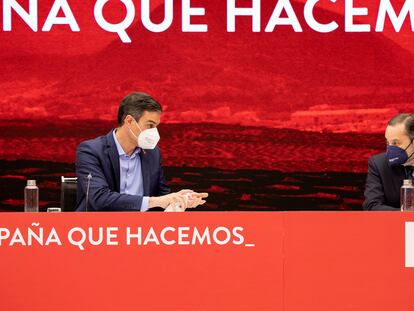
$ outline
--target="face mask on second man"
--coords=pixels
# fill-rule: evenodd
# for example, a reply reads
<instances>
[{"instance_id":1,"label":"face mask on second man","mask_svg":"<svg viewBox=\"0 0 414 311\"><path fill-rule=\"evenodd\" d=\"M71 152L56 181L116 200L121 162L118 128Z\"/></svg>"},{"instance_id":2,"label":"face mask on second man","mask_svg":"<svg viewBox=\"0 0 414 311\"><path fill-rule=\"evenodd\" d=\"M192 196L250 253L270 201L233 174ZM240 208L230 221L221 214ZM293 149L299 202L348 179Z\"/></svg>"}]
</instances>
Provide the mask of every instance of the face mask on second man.
<instances>
[{"instance_id":1,"label":"face mask on second man","mask_svg":"<svg viewBox=\"0 0 414 311\"><path fill-rule=\"evenodd\" d=\"M157 128L152 128L144 130L142 130L137 121L134 118L134 121L137 125L140 131L141 131L139 135L137 137L134 133L129 127L129 129L132 134L137 140L138 147L142 148L143 149L154 149L159 141L160 140L160 136L158 132Z\"/></svg>"},{"instance_id":2,"label":"face mask on second man","mask_svg":"<svg viewBox=\"0 0 414 311\"><path fill-rule=\"evenodd\" d=\"M413 140L411 140L410 144L404 149L400 147L396 146L390 145L387 146L386 157L388 161L388 163L390 167L394 167L405 164L414 154L414 152L409 156L408 157L407 150L411 145L413 142Z\"/></svg>"}]
</instances>

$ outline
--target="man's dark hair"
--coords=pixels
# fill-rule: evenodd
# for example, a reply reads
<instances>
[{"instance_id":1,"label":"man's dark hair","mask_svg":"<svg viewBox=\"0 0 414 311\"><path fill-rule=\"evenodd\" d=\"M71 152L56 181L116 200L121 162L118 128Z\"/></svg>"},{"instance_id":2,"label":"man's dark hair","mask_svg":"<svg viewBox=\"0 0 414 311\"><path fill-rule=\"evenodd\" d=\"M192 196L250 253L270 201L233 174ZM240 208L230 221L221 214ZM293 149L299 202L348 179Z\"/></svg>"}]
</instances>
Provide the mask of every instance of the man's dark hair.
<instances>
[{"instance_id":1,"label":"man's dark hair","mask_svg":"<svg viewBox=\"0 0 414 311\"><path fill-rule=\"evenodd\" d=\"M410 139L413 140L414 138L414 114L406 113L401 113L391 119L388 123L388 125L393 126L403 123L404 123L406 132Z\"/></svg>"},{"instance_id":2,"label":"man's dark hair","mask_svg":"<svg viewBox=\"0 0 414 311\"><path fill-rule=\"evenodd\" d=\"M145 111L154 112L162 112L162 108L160 104L148 94L140 92L130 94L123 98L120 104L118 111L118 116L117 120L118 122L118 126L122 126L127 115L131 115L133 117L137 120L139 120Z\"/></svg>"}]
</instances>

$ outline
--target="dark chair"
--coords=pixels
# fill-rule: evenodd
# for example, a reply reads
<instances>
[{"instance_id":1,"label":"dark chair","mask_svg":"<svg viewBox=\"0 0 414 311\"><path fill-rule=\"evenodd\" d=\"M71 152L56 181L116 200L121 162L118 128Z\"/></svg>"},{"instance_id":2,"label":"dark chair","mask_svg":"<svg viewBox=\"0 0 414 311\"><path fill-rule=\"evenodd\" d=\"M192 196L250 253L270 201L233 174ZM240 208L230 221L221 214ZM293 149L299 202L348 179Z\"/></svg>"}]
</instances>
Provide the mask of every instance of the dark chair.
<instances>
[{"instance_id":1,"label":"dark chair","mask_svg":"<svg viewBox=\"0 0 414 311\"><path fill-rule=\"evenodd\" d=\"M72 212L75 210L76 204L77 181L76 177L69 178L62 176L61 177L61 196L60 205L62 212Z\"/></svg>"}]
</instances>

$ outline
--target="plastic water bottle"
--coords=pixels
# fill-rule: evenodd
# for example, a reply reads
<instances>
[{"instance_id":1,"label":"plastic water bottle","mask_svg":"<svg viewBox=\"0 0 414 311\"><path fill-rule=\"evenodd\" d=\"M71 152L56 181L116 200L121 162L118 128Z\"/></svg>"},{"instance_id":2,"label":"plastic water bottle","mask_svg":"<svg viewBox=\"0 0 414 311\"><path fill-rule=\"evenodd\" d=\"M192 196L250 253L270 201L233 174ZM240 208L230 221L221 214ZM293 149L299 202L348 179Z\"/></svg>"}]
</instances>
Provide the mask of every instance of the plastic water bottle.
<instances>
[{"instance_id":1,"label":"plastic water bottle","mask_svg":"<svg viewBox=\"0 0 414 311\"><path fill-rule=\"evenodd\" d=\"M403 184L401 188L401 211L414 211L414 187L411 179L405 179Z\"/></svg>"},{"instance_id":2,"label":"plastic water bottle","mask_svg":"<svg viewBox=\"0 0 414 311\"><path fill-rule=\"evenodd\" d=\"M25 212L38 212L39 210L39 190L37 186L36 185L36 180L27 180L27 185L24 190L24 208Z\"/></svg>"}]
</instances>

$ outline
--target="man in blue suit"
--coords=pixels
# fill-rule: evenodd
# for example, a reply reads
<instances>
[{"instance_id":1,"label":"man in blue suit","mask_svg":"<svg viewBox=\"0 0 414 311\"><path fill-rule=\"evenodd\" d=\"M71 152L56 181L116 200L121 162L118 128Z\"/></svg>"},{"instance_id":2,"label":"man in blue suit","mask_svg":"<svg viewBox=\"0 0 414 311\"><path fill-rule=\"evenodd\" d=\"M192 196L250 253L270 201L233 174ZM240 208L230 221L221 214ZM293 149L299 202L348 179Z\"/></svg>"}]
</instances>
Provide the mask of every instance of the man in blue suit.
<instances>
[{"instance_id":1,"label":"man in blue suit","mask_svg":"<svg viewBox=\"0 0 414 311\"><path fill-rule=\"evenodd\" d=\"M414 179L413 169L414 161L414 114L402 113L392 118L388 123L385 133L387 148L385 153L374 155L369 159L368 166L368 171L365 190L365 200L363 204L364 210L383 211L397 211L401 210L400 195L400 189L403 184L404 179Z\"/></svg>"},{"instance_id":2,"label":"man in blue suit","mask_svg":"<svg viewBox=\"0 0 414 311\"><path fill-rule=\"evenodd\" d=\"M160 149L156 146L160 138L157 130L162 110L161 105L150 96L144 93L134 93L125 97L120 104L118 112L118 127L107 134L94 139L83 142L78 146L76 156L76 173L78 178L77 191L77 204L76 211L146 211L157 206L167 210L183 211L187 208L192 208L204 203L208 193L197 193L191 190L182 190L176 193L172 193L166 182L163 171Z\"/></svg>"}]
</instances>

